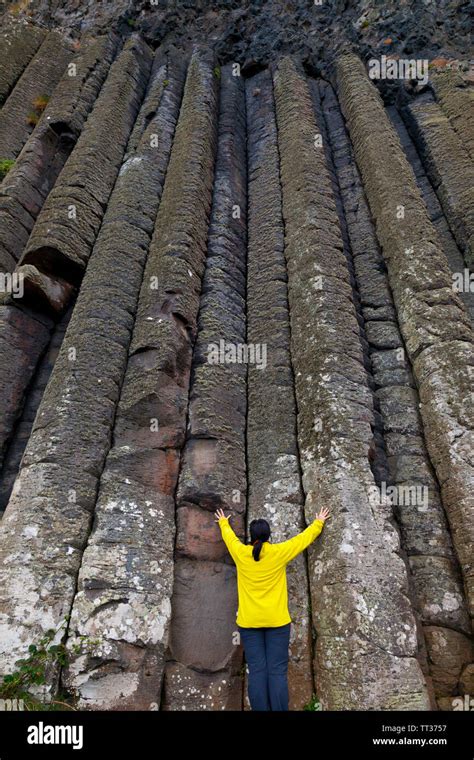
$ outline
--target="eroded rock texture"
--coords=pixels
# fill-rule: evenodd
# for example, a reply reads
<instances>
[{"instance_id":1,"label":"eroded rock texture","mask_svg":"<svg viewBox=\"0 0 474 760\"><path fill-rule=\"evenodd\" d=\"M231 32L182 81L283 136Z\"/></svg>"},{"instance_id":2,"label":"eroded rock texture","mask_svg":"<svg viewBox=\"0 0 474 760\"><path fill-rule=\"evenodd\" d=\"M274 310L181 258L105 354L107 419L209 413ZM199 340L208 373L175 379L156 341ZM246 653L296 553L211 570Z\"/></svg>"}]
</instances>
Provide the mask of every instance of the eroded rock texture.
<instances>
[{"instance_id":1,"label":"eroded rock texture","mask_svg":"<svg viewBox=\"0 0 474 760\"><path fill-rule=\"evenodd\" d=\"M186 709L190 704L201 710L240 709L242 653L235 636L236 585L235 572L225 547L216 534L214 512L218 507L230 511L235 515L234 524L243 536L246 500L245 448L246 365L237 363L222 364L213 361L215 346L245 344L246 179L244 86L241 77L232 77L230 66L222 69L218 129L218 148L215 167L213 197L207 245L207 259L202 284L197 337L194 350L189 397L188 421L176 500L176 551L171 623L163 707L167 710Z\"/></svg>"},{"instance_id":2,"label":"eroded rock texture","mask_svg":"<svg viewBox=\"0 0 474 760\"><path fill-rule=\"evenodd\" d=\"M335 511L330 531L326 531L320 543L309 548L310 577L316 633L315 667L318 671L320 696L326 709L373 709L377 706L387 709L428 709L429 703L425 681L416 657L417 643L414 617L406 595L407 579L405 564L397 554L399 541L387 509L373 508L368 496L375 484L369 458L373 442L373 403L365 370L357 318L330 179L323 150L314 141L320 131L313 115L307 83L288 58L278 66L275 79L285 226L285 252L288 264L289 294L302 481L306 497L305 510L309 520L314 519L318 504L330 504Z\"/></svg>"},{"instance_id":3,"label":"eroded rock texture","mask_svg":"<svg viewBox=\"0 0 474 760\"><path fill-rule=\"evenodd\" d=\"M0 42L0 106L2 106L28 64L47 35L47 31L43 28L11 18L2 27Z\"/></svg>"},{"instance_id":4,"label":"eroded rock texture","mask_svg":"<svg viewBox=\"0 0 474 760\"><path fill-rule=\"evenodd\" d=\"M74 146L104 81L119 42L109 36L86 42L83 49L74 59L73 68L66 71L54 92L37 127L29 138L1 186L0 195L0 271L13 271L46 199Z\"/></svg>"},{"instance_id":5,"label":"eroded rock texture","mask_svg":"<svg viewBox=\"0 0 474 760\"><path fill-rule=\"evenodd\" d=\"M247 342L254 348L255 361L249 364L247 446L249 488L248 521L264 516L272 527L272 542L283 541L305 528L296 431L296 407L293 385L293 372L290 356L290 333L281 192L276 118L270 72L263 72L246 81L248 137L249 205L249 230L247 287L248 319ZM290 611L293 621L291 633L289 670L290 704L293 709L300 709L310 701L312 692L311 632L306 558L301 554L288 568L288 593L291 600Z\"/></svg>"},{"instance_id":6,"label":"eroded rock texture","mask_svg":"<svg viewBox=\"0 0 474 760\"><path fill-rule=\"evenodd\" d=\"M91 657L79 656L72 664L65 680L80 692L82 704L108 708L149 709L160 693L170 621L174 571L175 502L174 498L185 431L190 368L198 314L200 286L204 268L215 143L216 80L211 65L195 55L190 64L179 119L138 302L136 319L114 429L114 440L102 476L93 530L84 555L71 623L73 632L101 641ZM149 125L135 154L125 162L119 178L133 203L159 203L163 171L147 144L151 130L156 129L162 151L170 150L179 101L179 74L172 69L164 91L164 101L157 111L158 124ZM137 186L132 189L126 173L136 173ZM133 246L147 250L144 244L136 237ZM154 221L151 212L146 217L148 226Z\"/></svg>"},{"instance_id":7,"label":"eroded rock texture","mask_svg":"<svg viewBox=\"0 0 474 760\"><path fill-rule=\"evenodd\" d=\"M474 610L473 560L472 543L474 538L473 443L472 369L474 358L472 325L461 301L453 290L450 270L436 232L430 221L412 172L396 136L383 110L382 102L366 77L362 64L352 56L346 56L339 63L339 86L342 106L348 122L357 160L365 185L379 240L381 244L407 353L411 361L420 397L420 411L424 426L426 443L441 486L444 506L449 518L454 544L461 564L471 618ZM369 134L369 122L373 134Z\"/></svg>"},{"instance_id":8,"label":"eroded rock texture","mask_svg":"<svg viewBox=\"0 0 474 760\"><path fill-rule=\"evenodd\" d=\"M265 516L277 542L300 532L324 505L333 513L320 538L288 567L289 608L293 619L289 666L290 708L302 710L316 695L324 710L450 710L453 697L473 692L472 616L474 609L473 331L474 287L468 287L472 257L472 89L460 72L434 72L429 88L385 105L355 54L339 55L329 79L310 74L299 56L275 58L270 66L219 67L208 49L195 48L189 57L169 44L153 48L136 32L124 44L116 33L83 36L79 47L56 32L13 21L0 38L9 58L0 57L0 158L16 159L0 186L0 359L0 613L0 674L7 674L46 629L58 628L55 641L67 644L68 664L49 669L44 699L60 686L82 709L247 710L244 652L238 639L236 573L213 516L222 507L242 541L248 541L250 520ZM37 126L25 124L24 113L35 95L51 96Z\"/></svg>"},{"instance_id":9,"label":"eroded rock texture","mask_svg":"<svg viewBox=\"0 0 474 760\"><path fill-rule=\"evenodd\" d=\"M16 86L4 103L0 112L0 157L11 159L16 158L34 127L35 105L36 98L49 98L59 81L73 54L72 50L59 32L53 31L48 33L24 72Z\"/></svg>"}]
</instances>

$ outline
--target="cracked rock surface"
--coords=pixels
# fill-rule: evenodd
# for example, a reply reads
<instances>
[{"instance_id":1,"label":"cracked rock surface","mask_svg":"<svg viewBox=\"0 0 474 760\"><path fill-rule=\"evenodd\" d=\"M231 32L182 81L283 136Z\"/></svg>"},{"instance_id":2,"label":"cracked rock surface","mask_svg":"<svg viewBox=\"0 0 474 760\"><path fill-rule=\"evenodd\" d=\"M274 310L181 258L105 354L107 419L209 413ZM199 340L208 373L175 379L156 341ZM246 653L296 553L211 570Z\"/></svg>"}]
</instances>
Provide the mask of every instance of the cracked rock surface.
<instances>
[{"instance_id":1,"label":"cracked rock surface","mask_svg":"<svg viewBox=\"0 0 474 760\"><path fill-rule=\"evenodd\" d=\"M323 710L451 710L453 698L473 693L474 538L473 129L473 85L463 68L434 67L428 87L388 90L370 81L364 61L380 47L397 13L391 3L375 17L363 0L344 10L346 33L324 7L316 20L290 2L276 22L277 2L262 2L253 16L246 5L222 1L199 17L187 3L173 20L162 9L151 15L143 3L112 3L30 2L30 18L9 19L2 28L0 66L0 157L14 162L0 185L0 274L7 285L0 297L0 676L12 672L15 662L51 627L67 648L68 663L50 667L42 695L47 700L61 687L85 710L247 710L244 652L238 639L236 571L214 520L215 509L223 508L241 541L249 541L249 521L262 516L271 523L273 541L284 541L304 529L324 506L332 515L320 537L288 567L289 607L292 619L289 666L290 708L301 711L316 694ZM419 8L428 30L442 12L452 32L451 48L437 32L429 43L400 22L399 50L460 56L466 48L466 26L456 3L442 3L436 11ZM36 95L49 95L37 124L26 124L25 109ZM299 46L291 34L293 18L306 30Z\"/></svg>"}]
</instances>

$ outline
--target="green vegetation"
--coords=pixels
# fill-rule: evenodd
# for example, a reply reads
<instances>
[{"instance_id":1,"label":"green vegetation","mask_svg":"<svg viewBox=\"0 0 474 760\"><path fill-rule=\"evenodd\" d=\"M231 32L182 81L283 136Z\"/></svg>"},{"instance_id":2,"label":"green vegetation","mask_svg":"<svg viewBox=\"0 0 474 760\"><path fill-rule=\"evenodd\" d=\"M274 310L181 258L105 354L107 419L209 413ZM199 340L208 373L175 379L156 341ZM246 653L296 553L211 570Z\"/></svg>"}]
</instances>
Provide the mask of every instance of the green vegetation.
<instances>
[{"instance_id":1,"label":"green vegetation","mask_svg":"<svg viewBox=\"0 0 474 760\"><path fill-rule=\"evenodd\" d=\"M221 77L221 71L220 66L216 66L213 70L214 76L218 79L222 78Z\"/></svg>"},{"instance_id":2,"label":"green vegetation","mask_svg":"<svg viewBox=\"0 0 474 760\"><path fill-rule=\"evenodd\" d=\"M318 698L316 694L313 694L310 701L303 707L304 712L305 711L321 711L321 705Z\"/></svg>"},{"instance_id":3,"label":"green vegetation","mask_svg":"<svg viewBox=\"0 0 474 760\"><path fill-rule=\"evenodd\" d=\"M13 159L0 159L0 181L2 181L10 169L11 169L15 162Z\"/></svg>"},{"instance_id":4,"label":"green vegetation","mask_svg":"<svg viewBox=\"0 0 474 760\"><path fill-rule=\"evenodd\" d=\"M56 630L50 628L36 644L30 644L28 648L28 656L16 661L17 670L10 674L5 676L0 684L0 699L22 699L26 709L34 711L55 711L65 709L75 710L75 699L68 695L58 692L50 702L42 702L30 692L31 688L45 684L47 671L52 667L56 666L60 668L68 665L68 653L63 643L57 644L52 643L58 632L70 617L66 616L64 620ZM80 642L72 647L74 654L79 654L90 651L99 642L91 640L84 636L79 636Z\"/></svg>"},{"instance_id":5,"label":"green vegetation","mask_svg":"<svg viewBox=\"0 0 474 760\"><path fill-rule=\"evenodd\" d=\"M32 105L34 110L29 113L27 117L27 121L28 125L35 127L38 122L41 115L45 109L49 101L49 96L44 94L38 96L33 100Z\"/></svg>"},{"instance_id":6,"label":"green vegetation","mask_svg":"<svg viewBox=\"0 0 474 760\"><path fill-rule=\"evenodd\" d=\"M41 113L44 111L49 101L49 96L47 95L41 95L37 97L36 97L34 101L33 102L33 106L36 112Z\"/></svg>"},{"instance_id":7,"label":"green vegetation","mask_svg":"<svg viewBox=\"0 0 474 760\"><path fill-rule=\"evenodd\" d=\"M36 126L39 120L39 118L38 114L34 112L30 112L27 117L27 124L31 126Z\"/></svg>"}]
</instances>

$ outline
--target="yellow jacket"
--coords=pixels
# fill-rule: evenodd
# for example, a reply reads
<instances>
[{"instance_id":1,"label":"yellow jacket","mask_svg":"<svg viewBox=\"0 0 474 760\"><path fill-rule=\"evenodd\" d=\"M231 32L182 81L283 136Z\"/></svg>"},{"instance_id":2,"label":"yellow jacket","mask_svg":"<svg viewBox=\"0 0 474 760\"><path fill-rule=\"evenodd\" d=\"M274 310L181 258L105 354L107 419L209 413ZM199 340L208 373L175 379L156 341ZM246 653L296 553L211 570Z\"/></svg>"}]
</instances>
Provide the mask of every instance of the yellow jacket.
<instances>
[{"instance_id":1,"label":"yellow jacket","mask_svg":"<svg viewBox=\"0 0 474 760\"><path fill-rule=\"evenodd\" d=\"M235 534L226 517L221 517L218 521L224 541L236 565L237 573L238 598L239 602L236 623L243 627L277 627L292 622L288 608L286 565L308 546L321 532L324 524L323 520L317 519L298 535L284 542L272 544L268 541L262 544L259 561L254 560L252 555L253 545L243 544Z\"/></svg>"}]
</instances>

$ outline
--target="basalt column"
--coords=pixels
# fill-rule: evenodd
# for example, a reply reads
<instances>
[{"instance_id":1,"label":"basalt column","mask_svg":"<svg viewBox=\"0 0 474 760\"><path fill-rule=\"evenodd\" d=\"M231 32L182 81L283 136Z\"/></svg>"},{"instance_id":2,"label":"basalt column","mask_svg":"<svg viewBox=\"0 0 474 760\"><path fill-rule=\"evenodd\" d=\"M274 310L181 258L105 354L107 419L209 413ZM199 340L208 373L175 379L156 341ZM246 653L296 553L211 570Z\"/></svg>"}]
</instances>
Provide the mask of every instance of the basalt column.
<instances>
[{"instance_id":1,"label":"basalt column","mask_svg":"<svg viewBox=\"0 0 474 760\"><path fill-rule=\"evenodd\" d=\"M296 410L291 362L286 263L284 253L284 235L274 99L271 74L267 70L246 81L248 133L249 210L248 275L247 281L248 303L248 346L253 352L253 361L248 364L248 400L247 452L249 479L249 497L247 523L256 518L265 518L271 526L271 542L285 541L305 528L296 431ZM301 709L310 701L313 691L311 646L312 642L306 555L301 553L287 568L287 577L290 615L292 619L288 677L291 709Z\"/></svg>"},{"instance_id":2,"label":"basalt column","mask_svg":"<svg viewBox=\"0 0 474 760\"><path fill-rule=\"evenodd\" d=\"M399 537L388 509L371 504L370 494L376 484L369 461L374 447L374 409L364 362L357 318L330 177L313 112L307 84L290 59L283 59L274 75L285 228L285 252L288 268L292 360L295 372L298 431L306 521L311 521L322 506L330 507L332 515L319 540L308 549L313 621L317 633L315 663L317 693L324 709L430 709L426 683L418 661L416 626L409 599L406 567L399 553Z\"/></svg>"},{"instance_id":3,"label":"basalt column","mask_svg":"<svg viewBox=\"0 0 474 760\"><path fill-rule=\"evenodd\" d=\"M238 360L238 350L245 342L246 198L245 112L243 80L240 76L233 76L231 66L221 69L220 108L218 124L218 142L206 264L199 311L198 332L193 356L186 441L183 451L177 496L175 568L169 648L162 707L166 710L207 710L240 709L242 701L242 652L237 640L235 619L237 606L235 570L213 513L219 507L232 514L231 525L242 535L246 500L245 446L246 365Z\"/></svg>"},{"instance_id":4,"label":"basalt column","mask_svg":"<svg viewBox=\"0 0 474 760\"><path fill-rule=\"evenodd\" d=\"M14 482L20 468L21 459L32 429L35 417L43 394L48 382L73 310L73 304L70 305L60 321L55 327L44 355L38 365L37 370L27 391L24 406L22 413L15 426L14 433L9 443L3 465L0 469L0 517L5 509L11 494ZM7 349L7 353L0 355L5 356L5 360L11 362L12 358Z\"/></svg>"},{"instance_id":5,"label":"basalt column","mask_svg":"<svg viewBox=\"0 0 474 760\"><path fill-rule=\"evenodd\" d=\"M339 98L348 126L385 262L401 331L418 389L421 415L427 448L441 488L442 501L448 517L454 546L461 565L470 615L474 615L474 467L472 461L474 442L474 409L472 387L472 374L474 363L473 333L470 320L459 297L452 289L452 275L416 184L414 176L386 114L380 97L366 75L362 62L355 55L348 55L338 60Z\"/></svg>"},{"instance_id":6,"label":"basalt column","mask_svg":"<svg viewBox=\"0 0 474 760\"><path fill-rule=\"evenodd\" d=\"M36 128L26 143L17 159L0 186L0 271L8 272L13 270L22 253L37 217L44 203L78 138L106 77L117 48L118 42L115 37L108 36L87 42L74 60L73 67L67 69L55 90Z\"/></svg>"},{"instance_id":7,"label":"basalt column","mask_svg":"<svg viewBox=\"0 0 474 760\"><path fill-rule=\"evenodd\" d=\"M423 160L428 175L435 189L458 244L463 253L467 266L472 269L474 265L474 164L459 135L453 128L449 120L439 105L426 94L422 94L402 110L402 114L413 137Z\"/></svg>"},{"instance_id":8,"label":"basalt column","mask_svg":"<svg viewBox=\"0 0 474 760\"><path fill-rule=\"evenodd\" d=\"M176 84L164 110L157 111L158 124L151 126L164 150L172 149L139 298L136 320L113 435L113 443L102 474L92 533L84 554L72 614L68 646L73 658L63 682L79 696L79 705L96 709L149 709L159 707L169 632L174 571L175 496L181 449L184 443L192 351L196 333L201 281L204 269L214 161L217 81L212 66L196 53L190 63L174 142L172 126L176 103ZM140 184L130 186L130 175L124 186L134 203L156 206L163 177L149 144L149 126L135 156L128 160L119 179L134 172ZM83 634L97 643L93 650L74 656L74 648ZM146 243L142 233L142 242L135 240L137 250ZM115 301L120 304L120 291L115 292Z\"/></svg>"},{"instance_id":9,"label":"basalt column","mask_svg":"<svg viewBox=\"0 0 474 760\"><path fill-rule=\"evenodd\" d=\"M34 109L36 98L50 97L73 55L72 48L60 32L51 31L47 35L33 58L22 75L0 111L0 157L10 159L16 158L34 128L34 121L30 125L31 116L35 115Z\"/></svg>"},{"instance_id":10,"label":"basalt column","mask_svg":"<svg viewBox=\"0 0 474 760\"><path fill-rule=\"evenodd\" d=\"M23 20L17 20L10 16L8 24L3 24L0 40L0 107L4 104L8 96L31 59L38 49L48 33L46 29L30 24L25 24Z\"/></svg>"},{"instance_id":11,"label":"basalt column","mask_svg":"<svg viewBox=\"0 0 474 760\"><path fill-rule=\"evenodd\" d=\"M79 285L101 224L112 189L122 162L130 131L137 113L143 71L140 60L143 53L143 44L139 38L133 36L124 46L123 50L111 67L108 76L77 143L39 215L20 262L19 272L24 276L25 295L24 300L29 303L40 304L54 312L60 312L68 302L73 289Z\"/></svg>"},{"instance_id":12,"label":"basalt column","mask_svg":"<svg viewBox=\"0 0 474 760\"><path fill-rule=\"evenodd\" d=\"M470 622L461 577L440 495L439 486L426 449L419 409L419 397L404 346L382 256L342 115L333 90L329 84L320 83L322 106L342 200L367 340L372 373L383 426L383 438L388 474L384 481L386 487L395 486L394 511L401 529L402 547L407 556L411 580L411 596L422 627L421 634L427 654L427 663L439 706L450 708L452 695L458 694L466 664L471 662Z\"/></svg>"},{"instance_id":13,"label":"basalt column","mask_svg":"<svg viewBox=\"0 0 474 760\"><path fill-rule=\"evenodd\" d=\"M453 274L453 286L458 281L461 286L456 288L459 295L464 304L473 324L474 324L474 293L464 286L467 271L463 255L456 242L437 196L429 179L417 150L398 111L395 106L389 106L386 110L399 138L404 152L412 168L430 219L438 234L441 246Z\"/></svg>"},{"instance_id":14,"label":"basalt column","mask_svg":"<svg viewBox=\"0 0 474 760\"><path fill-rule=\"evenodd\" d=\"M59 629L71 608L83 549L89 533L99 479L110 444L111 431L125 367L133 320L156 203L155 198L142 194L144 182L143 174L133 175L147 162L131 160L125 190L124 181L117 183L92 254L76 305L50 379L41 402L13 491L1 523L0 562L0 673L9 673L17 659L25 654L29 645L48 629L58 629L54 642L62 638L65 629ZM134 71L133 100L129 103L128 128L130 132L145 90L152 59L150 48L140 43L128 49L129 65ZM47 688L55 683L57 674L55 667L47 679ZM131 70L123 70L125 89L132 86L127 80ZM92 177L88 190L93 192Z\"/></svg>"},{"instance_id":15,"label":"basalt column","mask_svg":"<svg viewBox=\"0 0 474 760\"><path fill-rule=\"evenodd\" d=\"M441 107L447 116L469 154L472 161L474 161L474 131L472 127L474 120L474 89L470 83L465 81L461 73L446 68L430 75L430 84Z\"/></svg>"},{"instance_id":16,"label":"basalt column","mask_svg":"<svg viewBox=\"0 0 474 760\"><path fill-rule=\"evenodd\" d=\"M30 383L40 357L46 348L55 319L60 317L82 276L103 217L105 208L123 157L129 134L136 116L146 74L140 59L143 55L143 43L131 39L113 66L75 149L67 162L45 204L33 229L25 254L29 263L16 269L16 276L24 278L22 282L23 293L18 296L10 295L0 307L0 339L5 360L0 363L0 406L0 462L16 421L21 413L25 390Z\"/></svg>"},{"instance_id":17,"label":"basalt column","mask_svg":"<svg viewBox=\"0 0 474 760\"><path fill-rule=\"evenodd\" d=\"M8 444L11 439L15 426L23 408L25 392L33 376L39 360L48 345L54 322L49 316L18 306L14 296L10 295L5 303L0 303L0 461L1 468Z\"/></svg>"}]
</instances>

